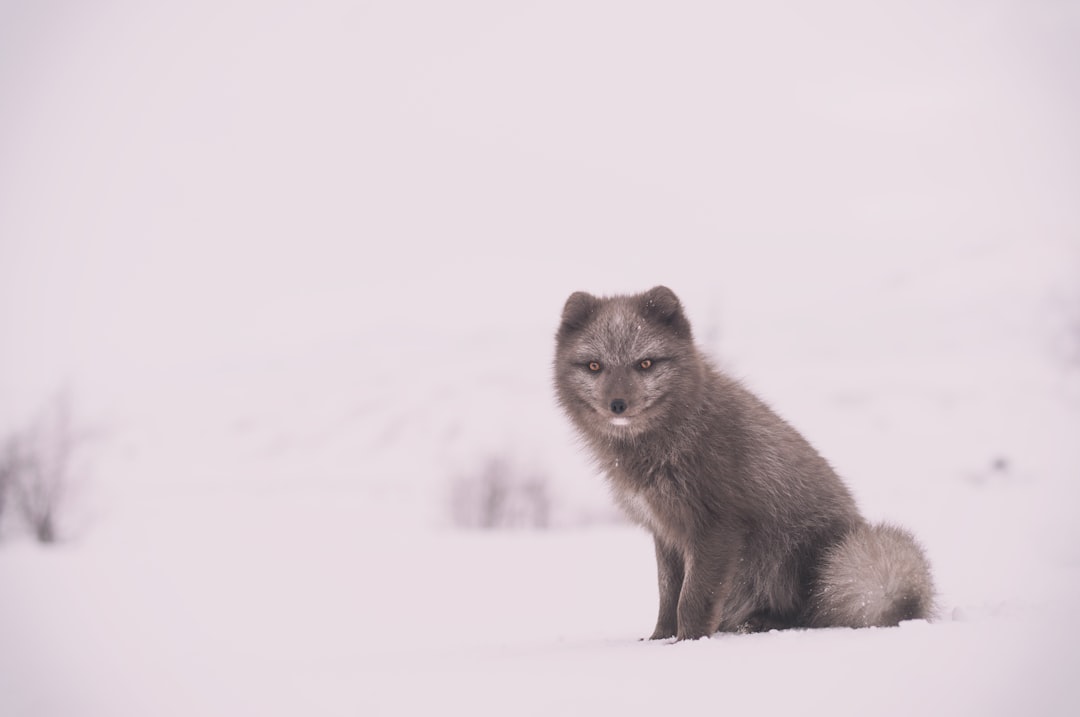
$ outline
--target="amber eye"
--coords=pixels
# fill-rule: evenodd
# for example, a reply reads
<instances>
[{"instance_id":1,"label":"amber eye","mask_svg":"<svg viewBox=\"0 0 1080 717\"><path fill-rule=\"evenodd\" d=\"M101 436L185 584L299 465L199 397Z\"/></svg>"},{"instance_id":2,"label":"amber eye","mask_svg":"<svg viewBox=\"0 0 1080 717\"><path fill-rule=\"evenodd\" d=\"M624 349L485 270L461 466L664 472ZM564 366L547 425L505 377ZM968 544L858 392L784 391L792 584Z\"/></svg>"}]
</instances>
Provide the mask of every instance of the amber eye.
<instances>
[{"instance_id":1,"label":"amber eye","mask_svg":"<svg viewBox=\"0 0 1080 717\"><path fill-rule=\"evenodd\" d=\"M652 359L643 359L639 365L641 369L646 370L650 368L653 364Z\"/></svg>"},{"instance_id":2,"label":"amber eye","mask_svg":"<svg viewBox=\"0 0 1080 717\"><path fill-rule=\"evenodd\" d=\"M600 362L595 361L591 361L588 365L589 370L593 372L598 372L601 368Z\"/></svg>"}]
</instances>

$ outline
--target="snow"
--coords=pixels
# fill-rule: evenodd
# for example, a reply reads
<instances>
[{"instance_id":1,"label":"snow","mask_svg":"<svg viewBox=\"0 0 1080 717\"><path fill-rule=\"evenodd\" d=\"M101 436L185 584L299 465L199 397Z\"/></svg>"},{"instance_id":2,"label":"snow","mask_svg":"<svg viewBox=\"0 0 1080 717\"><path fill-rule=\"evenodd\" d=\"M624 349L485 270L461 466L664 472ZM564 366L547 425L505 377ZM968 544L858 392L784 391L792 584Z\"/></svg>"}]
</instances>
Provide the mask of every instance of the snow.
<instances>
[{"instance_id":1,"label":"snow","mask_svg":"<svg viewBox=\"0 0 1080 717\"><path fill-rule=\"evenodd\" d=\"M6 636L3 668L5 714L417 714L436 710L466 714L584 714L622 710L634 714L714 706L741 711L797 710L810 713L873 714L1067 714L1080 696L1071 677L1075 656L1075 573L1066 596L1038 589L1039 599L980 606L979 577L999 569L998 563L967 572L969 607L934 624L908 622L895 629L805 631L722 637L686 644L639 642L651 629L654 594L651 540L630 527L499 534L405 530L356 518L372 511L348 496L294 490L275 494L160 499L169 506L138 505L140 520L106 523L79 544L45 553L27 544L6 547L3 566L14 587L1 596Z\"/></svg>"},{"instance_id":2,"label":"snow","mask_svg":"<svg viewBox=\"0 0 1080 717\"><path fill-rule=\"evenodd\" d=\"M597 714L643 715L684 710L820 714L1076 714L1080 701L1073 674L1080 658L1080 534L1074 516L1080 500L1080 176L1079 13L1070 3L857 2L641 5L590 0L539 4L318 2L268 5L244 0L168 4L0 3L0 438L34 420L57 389L71 394L81 443L58 546L38 547L0 515L0 715ZM678 643L648 643L657 605L651 538L624 523L554 402L549 381L553 331L570 291L640 291L661 282L680 294L702 345L805 434L848 481L866 516L909 526L926 546L940 591L940 619L875 630L792 631ZM547 486L551 530L457 530L449 508L454 482L493 464Z\"/></svg>"}]
</instances>

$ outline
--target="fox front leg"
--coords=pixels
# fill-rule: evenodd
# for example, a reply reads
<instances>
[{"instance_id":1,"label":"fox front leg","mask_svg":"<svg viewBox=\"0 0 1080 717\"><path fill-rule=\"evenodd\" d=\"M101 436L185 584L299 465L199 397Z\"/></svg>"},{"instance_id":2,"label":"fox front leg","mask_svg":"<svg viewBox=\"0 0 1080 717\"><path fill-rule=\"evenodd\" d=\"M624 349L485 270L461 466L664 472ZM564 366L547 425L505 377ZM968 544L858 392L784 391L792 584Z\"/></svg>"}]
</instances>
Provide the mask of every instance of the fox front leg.
<instances>
[{"instance_id":1,"label":"fox front leg","mask_svg":"<svg viewBox=\"0 0 1080 717\"><path fill-rule=\"evenodd\" d=\"M659 610L656 626L650 640L665 639L676 636L678 629L678 606L684 578L684 563L682 555L675 547L664 543L659 537L654 536L659 592Z\"/></svg>"},{"instance_id":2,"label":"fox front leg","mask_svg":"<svg viewBox=\"0 0 1080 717\"><path fill-rule=\"evenodd\" d=\"M720 616L726 597L731 591L731 580L738 550L737 542L727 535L712 535L695 542L687 552L684 562L684 576L677 609L677 640L696 639L711 635L719 629Z\"/></svg>"}]
</instances>

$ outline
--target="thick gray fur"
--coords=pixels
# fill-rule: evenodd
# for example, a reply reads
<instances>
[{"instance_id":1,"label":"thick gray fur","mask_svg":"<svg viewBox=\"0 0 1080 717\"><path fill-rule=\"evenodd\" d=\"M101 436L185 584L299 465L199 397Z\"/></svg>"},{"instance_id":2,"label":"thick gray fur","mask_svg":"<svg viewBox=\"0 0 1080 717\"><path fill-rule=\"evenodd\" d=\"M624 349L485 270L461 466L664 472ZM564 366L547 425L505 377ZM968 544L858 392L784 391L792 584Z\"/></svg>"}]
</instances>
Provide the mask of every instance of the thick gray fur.
<instances>
[{"instance_id":1,"label":"thick gray fur","mask_svg":"<svg viewBox=\"0 0 1080 717\"><path fill-rule=\"evenodd\" d=\"M557 335L554 374L558 399L606 473L617 500L633 519L650 530L654 537L659 583L659 612L652 638L694 639L721 631L750 631L789 627L880 626L932 616L934 591L929 565L921 549L909 532L890 525L869 525L860 515L849 491L819 453L794 429L747 389L715 369L696 347L681 304L671 289L660 286L639 295L600 298L578 291L567 300Z\"/></svg>"}]
</instances>

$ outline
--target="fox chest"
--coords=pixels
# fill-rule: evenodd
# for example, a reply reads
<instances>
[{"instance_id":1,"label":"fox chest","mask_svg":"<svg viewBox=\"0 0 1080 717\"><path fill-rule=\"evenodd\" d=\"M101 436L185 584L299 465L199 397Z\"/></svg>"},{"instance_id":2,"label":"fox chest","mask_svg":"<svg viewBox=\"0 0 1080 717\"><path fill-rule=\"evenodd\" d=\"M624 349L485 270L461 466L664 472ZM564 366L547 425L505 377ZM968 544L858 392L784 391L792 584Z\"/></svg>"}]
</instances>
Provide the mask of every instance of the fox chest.
<instances>
[{"instance_id":1,"label":"fox chest","mask_svg":"<svg viewBox=\"0 0 1080 717\"><path fill-rule=\"evenodd\" d=\"M632 520L646 528L653 533L671 539L682 536L691 522L686 515L677 497L661 495L655 490L622 484L616 492L618 501L625 512Z\"/></svg>"},{"instance_id":2,"label":"fox chest","mask_svg":"<svg viewBox=\"0 0 1080 717\"><path fill-rule=\"evenodd\" d=\"M625 491L620 497L620 501L624 510L632 520L655 532L661 527L658 517L645 495L641 492Z\"/></svg>"}]
</instances>

